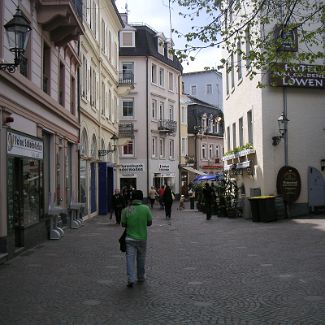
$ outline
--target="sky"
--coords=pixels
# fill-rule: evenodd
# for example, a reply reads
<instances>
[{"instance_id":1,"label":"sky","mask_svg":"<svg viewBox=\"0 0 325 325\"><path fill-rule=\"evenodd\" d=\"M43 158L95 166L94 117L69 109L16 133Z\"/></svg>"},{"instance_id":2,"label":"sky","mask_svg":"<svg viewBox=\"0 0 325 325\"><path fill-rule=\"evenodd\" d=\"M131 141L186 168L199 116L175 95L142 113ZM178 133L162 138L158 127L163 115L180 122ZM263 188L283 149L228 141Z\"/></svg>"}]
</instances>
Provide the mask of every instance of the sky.
<instances>
[{"instance_id":1,"label":"sky","mask_svg":"<svg viewBox=\"0 0 325 325\"><path fill-rule=\"evenodd\" d=\"M170 22L168 4L168 0L116 0L116 5L120 13L125 13L125 5L127 2L128 8L128 19L129 23L144 23L158 32L163 32L166 37L170 39ZM220 63L221 56L219 51L214 48L202 50L196 57L196 59L188 64L184 62L183 64L184 72L202 71L206 67L216 68ZM179 8L174 7L172 11L172 28L173 28L184 33L189 31L190 22L179 15ZM183 49L185 42L183 39L179 39L176 34L172 34L175 49ZM181 8L183 12L186 8Z\"/></svg>"}]
</instances>

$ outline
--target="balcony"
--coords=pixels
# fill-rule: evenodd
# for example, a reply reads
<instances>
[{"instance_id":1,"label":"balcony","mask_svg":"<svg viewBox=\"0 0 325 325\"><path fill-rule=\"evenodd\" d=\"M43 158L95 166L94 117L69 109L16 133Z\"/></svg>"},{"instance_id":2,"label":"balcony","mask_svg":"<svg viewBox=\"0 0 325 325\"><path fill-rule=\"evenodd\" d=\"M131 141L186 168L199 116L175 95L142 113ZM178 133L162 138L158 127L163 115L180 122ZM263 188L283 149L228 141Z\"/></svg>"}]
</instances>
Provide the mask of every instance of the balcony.
<instances>
[{"instance_id":1,"label":"balcony","mask_svg":"<svg viewBox=\"0 0 325 325\"><path fill-rule=\"evenodd\" d=\"M118 94L120 96L124 96L128 95L131 89L134 89L134 76L132 72L121 72L119 75Z\"/></svg>"},{"instance_id":2,"label":"balcony","mask_svg":"<svg viewBox=\"0 0 325 325\"><path fill-rule=\"evenodd\" d=\"M50 37L56 46L63 46L73 40L78 40L80 35L83 34L84 30L82 23L82 0L37 0L37 19L39 23L45 31L49 32Z\"/></svg>"},{"instance_id":3,"label":"balcony","mask_svg":"<svg viewBox=\"0 0 325 325\"><path fill-rule=\"evenodd\" d=\"M118 134L119 138L134 138L134 125L131 123L120 123L119 126L118 130Z\"/></svg>"},{"instance_id":4,"label":"balcony","mask_svg":"<svg viewBox=\"0 0 325 325\"><path fill-rule=\"evenodd\" d=\"M177 122L172 120L160 120L159 122L158 129L160 132L171 133L176 133L177 127Z\"/></svg>"}]
</instances>

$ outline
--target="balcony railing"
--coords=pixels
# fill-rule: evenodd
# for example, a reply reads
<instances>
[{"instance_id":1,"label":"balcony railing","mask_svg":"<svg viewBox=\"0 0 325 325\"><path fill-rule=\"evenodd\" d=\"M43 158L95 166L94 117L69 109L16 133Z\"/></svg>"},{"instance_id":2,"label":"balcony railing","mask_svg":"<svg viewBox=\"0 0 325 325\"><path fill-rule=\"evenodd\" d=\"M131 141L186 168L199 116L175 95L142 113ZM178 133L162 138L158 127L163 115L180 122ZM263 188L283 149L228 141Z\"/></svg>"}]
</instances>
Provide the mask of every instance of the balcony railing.
<instances>
[{"instance_id":1,"label":"balcony railing","mask_svg":"<svg viewBox=\"0 0 325 325\"><path fill-rule=\"evenodd\" d=\"M119 75L119 85L132 86L133 86L134 82L134 77L133 73L129 72L121 72Z\"/></svg>"},{"instance_id":2,"label":"balcony railing","mask_svg":"<svg viewBox=\"0 0 325 325\"><path fill-rule=\"evenodd\" d=\"M134 138L134 127L133 123L120 123L119 125L119 129L118 134L119 138Z\"/></svg>"},{"instance_id":3,"label":"balcony railing","mask_svg":"<svg viewBox=\"0 0 325 325\"><path fill-rule=\"evenodd\" d=\"M177 129L177 122L172 120L160 120L159 123L158 130L162 132L173 133L175 133Z\"/></svg>"}]
</instances>

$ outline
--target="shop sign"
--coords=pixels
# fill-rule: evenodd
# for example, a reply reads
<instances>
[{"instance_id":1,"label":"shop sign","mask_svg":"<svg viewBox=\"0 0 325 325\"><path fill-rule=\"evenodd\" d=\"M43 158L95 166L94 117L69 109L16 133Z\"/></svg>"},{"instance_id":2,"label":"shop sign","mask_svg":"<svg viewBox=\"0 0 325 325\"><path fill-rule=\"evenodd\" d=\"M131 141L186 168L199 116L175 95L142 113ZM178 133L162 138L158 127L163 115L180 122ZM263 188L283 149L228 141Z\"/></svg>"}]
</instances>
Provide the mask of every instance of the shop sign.
<instances>
[{"instance_id":1,"label":"shop sign","mask_svg":"<svg viewBox=\"0 0 325 325\"><path fill-rule=\"evenodd\" d=\"M139 164L133 163L135 164L121 164L121 165L120 169L123 174L129 174L135 172L143 172L144 170L144 164L140 163Z\"/></svg>"},{"instance_id":2,"label":"shop sign","mask_svg":"<svg viewBox=\"0 0 325 325\"><path fill-rule=\"evenodd\" d=\"M296 168L288 166L283 166L279 171L277 177L277 193L282 196L284 201L288 202L292 202L296 201L299 197L301 189L301 179L298 171Z\"/></svg>"},{"instance_id":3,"label":"shop sign","mask_svg":"<svg viewBox=\"0 0 325 325\"><path fill-rule=\"evenodd\" d=\"M270 86L281 87L289 87L312 88L325 88L325 66L321 65L294 64L291 65L278 63L276 65L275 63L271 65L270 78Z\"/></svg>"},{"instance_id":4,"label":"shop sign","mask_svg":"<svg viewBox=\"0 0 325 325\"><path fill-rule=\"evenodd\" d=\"M170 165L164 164L160 164L159 167L159 171L163 171L167 172L170 171Z\"/></svg>"},{"instance_id":5,"label":"shop sign","mask_svg":"<svg viewBox=\"0 0 325 325\"><path fill-rule=\"evenodd\" d=\"M36 159L43 159L43 141L37 138L35 138L12 131L7 131L7 154L17 156L21 156Z\"/></svg>"},{"instance_id":6,"label":"shop sign","mask_svg":"<svg viewBox=\"0 0 325 325\"><path fill-rule=\"evenodd\" d=\"M204 165L200 168L205 169L223 169L224 167L220 165Z\"/></svg>"}]
</instances>

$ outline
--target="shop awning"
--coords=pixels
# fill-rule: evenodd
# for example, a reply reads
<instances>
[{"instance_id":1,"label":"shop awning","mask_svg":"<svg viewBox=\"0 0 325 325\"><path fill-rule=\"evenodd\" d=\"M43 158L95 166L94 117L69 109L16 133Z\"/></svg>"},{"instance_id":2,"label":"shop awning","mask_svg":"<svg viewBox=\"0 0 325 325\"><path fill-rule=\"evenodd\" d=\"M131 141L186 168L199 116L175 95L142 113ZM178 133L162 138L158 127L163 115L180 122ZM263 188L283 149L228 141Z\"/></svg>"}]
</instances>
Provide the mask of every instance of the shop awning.
<instances>
[{"instance_id":1,"label":"shop awning","mask_svg":"<svg viewBox=\"0 0 325 325\"><path fill-rule=\"evenodd\" d=\"M207 174L203 172L188 166L183 166L182 168L190 172L200 175L205 175Z\"/></svg>"}]
</instances>

